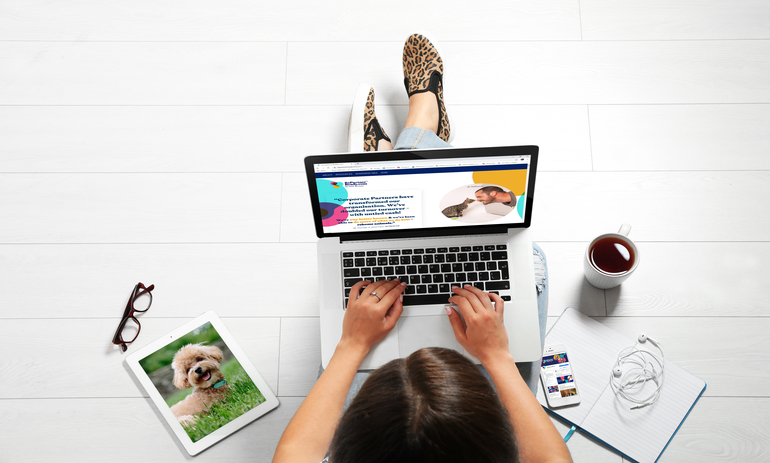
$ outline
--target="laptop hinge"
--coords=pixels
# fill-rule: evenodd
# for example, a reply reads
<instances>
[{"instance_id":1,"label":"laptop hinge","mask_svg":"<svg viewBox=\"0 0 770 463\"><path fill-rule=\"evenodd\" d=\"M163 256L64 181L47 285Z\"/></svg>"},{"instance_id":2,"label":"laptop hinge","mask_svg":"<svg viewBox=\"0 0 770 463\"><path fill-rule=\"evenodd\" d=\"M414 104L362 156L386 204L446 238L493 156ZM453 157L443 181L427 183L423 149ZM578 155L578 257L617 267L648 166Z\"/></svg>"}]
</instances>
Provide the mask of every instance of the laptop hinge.
<instances>
[{"instance_id":1,"label":"laptop hinge","mask_svg":"<svg viewBox=\"0 0 770 463\"><path fill-rule=\"evenodd\" d=\"M483 227L461 227L450 229L419 229L403 231L396 233L392 231L382 232L369 232L357 234L350 236L340 236L339 238L341 243L348 242L379 240L385 240L434 237L440 238L461 235L480 235L507 234L509 227L505 226L493 227L485 226Z\"/></svg>"}]
</instances>

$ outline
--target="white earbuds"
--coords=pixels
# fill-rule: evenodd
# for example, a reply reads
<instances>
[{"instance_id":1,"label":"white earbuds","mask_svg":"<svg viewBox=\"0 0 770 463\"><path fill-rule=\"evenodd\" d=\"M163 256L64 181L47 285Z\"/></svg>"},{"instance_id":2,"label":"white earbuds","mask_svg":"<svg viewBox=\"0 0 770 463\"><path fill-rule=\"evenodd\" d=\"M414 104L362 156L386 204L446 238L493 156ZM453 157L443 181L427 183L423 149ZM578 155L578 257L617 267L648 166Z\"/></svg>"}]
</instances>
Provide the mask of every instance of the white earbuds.
<instances>
[{"instance_id":1,"label":"white earbuds","mask_svg":"<svg viewBox=\"0 0 770 463\"><path fill-rule=\"evenodd\" d=\"M638 336L638 342L643 344L647 341L651 341L649 342L654 345L660 349L660 347L657 342L653 339L647 336L647 335L643 333Z\"/></svg>"},{"instance_id":2,"label":"white earbuds","mask_svg":"<svg viewBox=\"0 0 770 463\"><path fill-rule=\"evenodd\" d=\"M660 394L662 386L665 360L663 350L659 343L644 334L640 334L637 339L640 344L644 344L649 340L660 352L660 357L646 350L642 350L634 346L625 349L619 353L610 378L610 383L615 394L635 404L630 410L642 408L652 404L656 401ZM652 381L656 384L656 388L649 396L642 398L637 398L638 393L647 381ZM632 365L624 372L624 365L627 363Z\"/></svg>"}]
</instances>

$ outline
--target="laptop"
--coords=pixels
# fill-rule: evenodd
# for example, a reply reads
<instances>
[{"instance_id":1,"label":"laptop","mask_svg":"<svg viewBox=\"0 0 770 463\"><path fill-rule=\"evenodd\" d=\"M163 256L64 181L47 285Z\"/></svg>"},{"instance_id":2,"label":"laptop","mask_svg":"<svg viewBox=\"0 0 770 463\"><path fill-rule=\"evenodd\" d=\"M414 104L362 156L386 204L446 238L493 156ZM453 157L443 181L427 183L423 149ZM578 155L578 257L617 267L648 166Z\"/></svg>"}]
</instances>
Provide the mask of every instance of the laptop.
<instances>
[{"instance_id":1,"label":"laptop","mask_svg":"<svg viewBox=\"0 0 770 463\"><path fill-rule=\"evenodd\" d=\"M326 367L341 337L345 310L351 287L358 281L398 278L408 284L403 296L404 311L395 328L369 352L360 369L372 369L424 347L445 347L454 349L478 363L456 340L445 311L452 286L473 285L486 291L498 293L505 301L504 322L509 334L510 351L517 362L540 361L541 352L531 235L528 228L531 222L538 151L538 146L511 146L503 147L430 149L306 156L305 165L316 233L319 238L317 249L319 272L322 366Z\"/></svg>"}]
</instances>

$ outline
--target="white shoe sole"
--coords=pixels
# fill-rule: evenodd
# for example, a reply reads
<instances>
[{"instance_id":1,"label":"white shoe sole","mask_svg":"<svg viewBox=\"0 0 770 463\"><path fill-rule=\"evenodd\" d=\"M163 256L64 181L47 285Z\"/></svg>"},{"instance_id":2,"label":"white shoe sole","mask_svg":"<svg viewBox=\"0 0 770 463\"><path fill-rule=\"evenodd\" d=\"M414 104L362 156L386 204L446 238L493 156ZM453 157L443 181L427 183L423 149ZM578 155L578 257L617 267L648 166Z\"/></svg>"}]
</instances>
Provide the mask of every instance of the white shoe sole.
<instances>
[{"instance_id":1,"label":"white shoe sole","mask_svg":"<svg viewBox=\"0 0 770 463\"><path fill-rule=\"evenodd\" d=\"M349 121L347 151L350 152L364 152L364 128L363 126L367 99L369 92L372 87L368 84L360 83L357 89L352 107Z\"/></svg>"}]
</instances>

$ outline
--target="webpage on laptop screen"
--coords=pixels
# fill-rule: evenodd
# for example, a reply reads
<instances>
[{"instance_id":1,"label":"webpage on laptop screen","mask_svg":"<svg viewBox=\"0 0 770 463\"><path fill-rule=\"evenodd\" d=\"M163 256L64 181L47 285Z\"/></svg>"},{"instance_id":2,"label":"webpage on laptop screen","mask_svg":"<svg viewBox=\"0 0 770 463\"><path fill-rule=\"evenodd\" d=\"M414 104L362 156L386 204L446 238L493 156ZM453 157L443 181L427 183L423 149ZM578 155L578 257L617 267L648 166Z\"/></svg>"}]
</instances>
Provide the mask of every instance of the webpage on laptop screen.
<instances>
[{"instance_id":1,"label":"webpage on laptop screen","mask_svg":"<svg viewBox=\"0 0 770 463\"><path fill-rule=\"evenodd\" d=\"M314 168L324 233L341 233L395 229L426 228L494 224L511 224L524 222L526 201L525 194L529 177L530 156L517 155L500 157L435 159L314 164Z\"/></svg>"}]
</instances>

